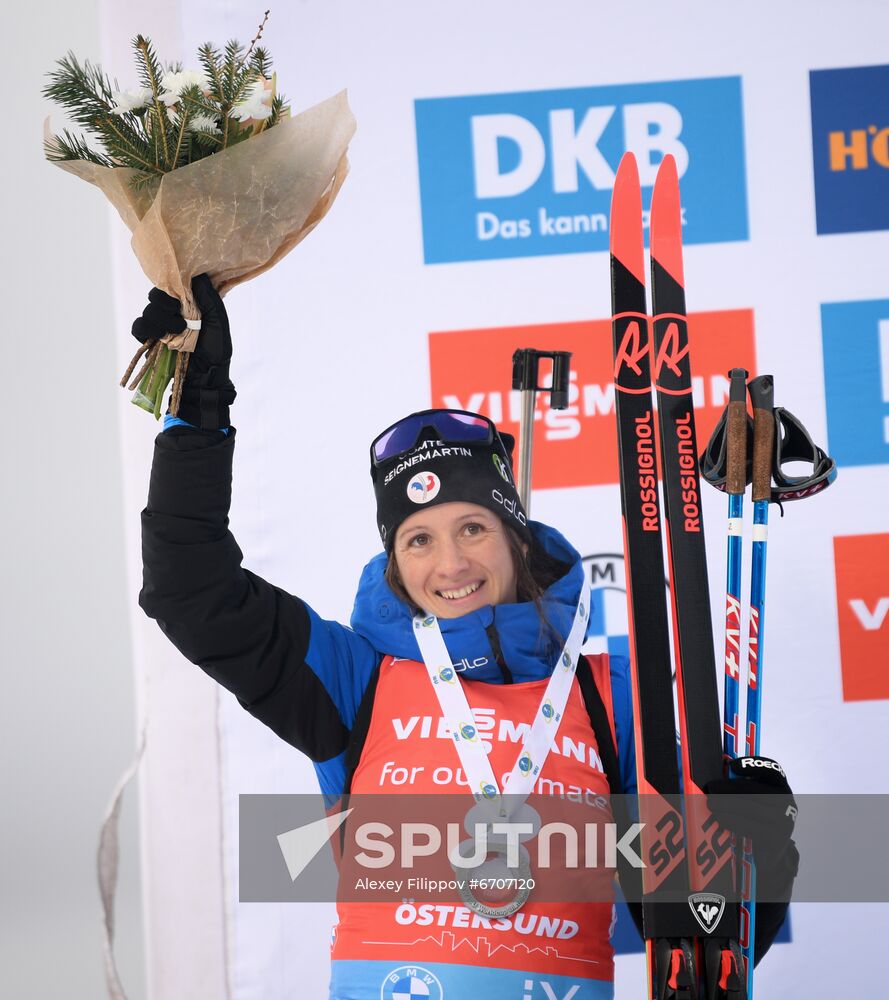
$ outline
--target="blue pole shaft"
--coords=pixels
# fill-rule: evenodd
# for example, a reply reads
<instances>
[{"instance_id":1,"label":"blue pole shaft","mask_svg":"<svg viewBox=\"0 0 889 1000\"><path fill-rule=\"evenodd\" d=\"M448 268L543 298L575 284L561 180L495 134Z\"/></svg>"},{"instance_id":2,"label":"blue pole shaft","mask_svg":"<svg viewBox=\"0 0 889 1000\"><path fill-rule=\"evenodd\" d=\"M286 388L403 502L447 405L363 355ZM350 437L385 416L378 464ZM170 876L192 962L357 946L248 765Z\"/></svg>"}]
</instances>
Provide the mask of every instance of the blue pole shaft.
<instances>
[{"instance_id":1,"label":"blue pole shaft","mask_svg":"<svg viewBox=\"0 0 889 1000\"><path fill-rule=\"evenodd\" d=\"M741 599L743 494L729 494L728 501L727 573L725 620L724 659L724 751L727 757L736 758L739 754L739 745L742 739L739 729L739 706L741 647Z\"/></svg>"},{"instance_id":2,"label":"blue pole shaft","mask_svg":"<svg viewBox=\"0 0 889 1000\"><path fill-rule=\"evenodd\" d=\"M768 512L769 500L754 501L754 514L751 571L750 614L748 638L748 676L746 722L746 754L758 756L760 749L762 681L763 677L763 652ZM755 925L755 867L749 841L745 841L742 859L742 950L748 974L748 1000L753 999L753 980Z\"/></svg>"}]
</instances>

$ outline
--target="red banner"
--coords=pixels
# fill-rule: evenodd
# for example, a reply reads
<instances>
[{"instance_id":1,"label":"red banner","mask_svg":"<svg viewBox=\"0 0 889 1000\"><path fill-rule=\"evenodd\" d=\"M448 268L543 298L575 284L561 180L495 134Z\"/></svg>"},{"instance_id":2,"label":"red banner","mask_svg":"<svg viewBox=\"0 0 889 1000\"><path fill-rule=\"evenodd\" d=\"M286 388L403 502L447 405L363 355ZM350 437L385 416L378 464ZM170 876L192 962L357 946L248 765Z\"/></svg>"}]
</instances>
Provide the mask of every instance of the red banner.
<instances>
[{"instance_id":1,"label":"red banner","mask_svg":"<svg viewBox=\"0 0 889 1000\"><path fill-rule=\"evenodd\" d=\"M472 410L489 415L502 430L518 435L521 395L511 390L511 356L516 348L572 351L570 407L560 411L550 409L547 394L539 393L536 407L533 482L534 489L612 484L618 482L618 470L614 402L611 320L602 320L430 333L429 338L432 406ZM754 375L756 366L753 313L750 309L690 314L689 319L689 342L691 354L698 444L702 450L728 400L728 371L733 367L744 367Z\"/></svg>"},{"instance_id":2,"label":"red banner","mask_svg":"<svg viewBox=\"0 0 889 1000\"><path fill-rule=\"evenodd\" d=\"M841 661L844 701L889 699L889 534L838 537L834 539L834 548Z\"/></svg>"}]
</instances>

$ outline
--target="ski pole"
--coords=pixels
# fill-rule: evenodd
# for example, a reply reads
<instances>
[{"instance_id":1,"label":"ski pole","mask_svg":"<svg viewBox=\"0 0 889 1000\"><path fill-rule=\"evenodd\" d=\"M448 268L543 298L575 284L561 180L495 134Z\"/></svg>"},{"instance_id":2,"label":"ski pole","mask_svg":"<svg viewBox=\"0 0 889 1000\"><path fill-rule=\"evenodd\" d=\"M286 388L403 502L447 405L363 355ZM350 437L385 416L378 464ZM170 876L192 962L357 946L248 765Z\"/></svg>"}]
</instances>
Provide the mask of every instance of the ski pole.
<instances>
[{"instance_id":1,"label":"ski pole","mask_svg":"<svg viewBox=\"0 0 889 1000\"><path fill-rule=\"evenodd\" d=\"M530 499L534 417L537 391L550 391L550 408L555 409L565 409L568 405L571 352L560 351L548 352L528 348L515 350L512 360L512 389L521 391L521 406L519 452L519 473L518 492L526 513L530 517ZM539 363L542 358L552 359L552 378L550 387L538 385Z\"/></svg>"},{"instance_id":2,"label":"ski pole","mask_svg":"<svg viewBox=\"0 0 889 1000\"><path fill-rule=\"evenodd\" d=\"M746 754L755 756L759 754L760 742L767 533L775 434L773 377L764 375L751 380L748 387L754 415L753 467L752 474L753 524L748 644L748 676L746 718ZM753 987L755 920L755 869L750 841L745 840L743 846L742 865L742 948L748 979L748 1000L753 1000Z\"/></svg>"},{"instance_id":3,"label":"ski pole","mask_svg":"<svg viewBox=\"0 0 889 1000\"><path fill-rule=\"evenodd\" d=\"M727 571L724 653L725 664L724 687L724 753L730 758L738 757L739 731L739 682L741 651L741 603L743 505L746 482L747 411L746 407L748 371L735 367L729 372L730 386L726 420L726 492L728 496Z\"/></svg>"}]
</instances>

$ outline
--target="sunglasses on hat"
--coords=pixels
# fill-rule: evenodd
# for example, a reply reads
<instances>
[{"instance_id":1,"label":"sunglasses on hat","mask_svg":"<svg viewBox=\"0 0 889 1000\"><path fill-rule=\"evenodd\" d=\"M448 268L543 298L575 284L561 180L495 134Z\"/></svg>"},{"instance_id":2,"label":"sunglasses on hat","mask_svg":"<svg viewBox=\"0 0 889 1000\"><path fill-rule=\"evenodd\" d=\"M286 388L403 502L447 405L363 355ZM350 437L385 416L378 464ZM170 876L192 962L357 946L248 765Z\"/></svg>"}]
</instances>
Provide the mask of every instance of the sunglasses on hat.
<instances>
[{"instance_id":1,"label":"sunglasses on hat","mask_svg":"<svg viewBox=\"0 0 889 1000\"><path fill-rule=\"evenodd\" d=\"M499 436L496 427L488 418L468 411L445 409L431 409L412 414L395 423L378 435L371 445L371 458L374 465L379 465L407 452L416 447L425 428L432 427L441 441L450 444L492 444Z\"/></svg>"}]
</instances>

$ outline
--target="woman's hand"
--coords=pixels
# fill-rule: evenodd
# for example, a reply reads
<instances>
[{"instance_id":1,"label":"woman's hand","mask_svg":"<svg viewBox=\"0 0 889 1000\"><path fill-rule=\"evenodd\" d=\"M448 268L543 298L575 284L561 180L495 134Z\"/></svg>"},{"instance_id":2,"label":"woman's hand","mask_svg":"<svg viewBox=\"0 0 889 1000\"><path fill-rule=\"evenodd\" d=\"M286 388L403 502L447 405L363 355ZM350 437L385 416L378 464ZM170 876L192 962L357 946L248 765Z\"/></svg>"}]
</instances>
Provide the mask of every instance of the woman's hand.
<instances>
[{"instance_id":1,"label":"woman's hand","mask_svg":"<svg viewBox=\"0 0 889 1000\"><path fill-rule=\"evenodd\" d=\"M707 794L710 811L722 826L737 836L750 838L756 862L770 868L783 858L790 846L797 814L796 802L784 771L779 763L769 758L749 756L731 760L728 766L728 774L725 778L708 782L704 789Z\"/></svg>"},{"instance_id":2,"label":"woman's hand","mask_svg":"<svg viewBox=\"0 0 889 1000\"><path fill-rule=\"evenodd\" d=\"M222 301L207 275L203 273L192 280L192 290L201 314L201 327L195 350L189 358L178 414L181 419L204 430L217 430L230 426L229 407L237 395L229 376L232 347L228 318ZM141 316L133 322L132 335L141 342L158 339L167 334L178 334L185 330L186 322L182 315L180 301L154 287L149 294L149 302Z\"/></svg>"}]
</instances>

